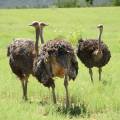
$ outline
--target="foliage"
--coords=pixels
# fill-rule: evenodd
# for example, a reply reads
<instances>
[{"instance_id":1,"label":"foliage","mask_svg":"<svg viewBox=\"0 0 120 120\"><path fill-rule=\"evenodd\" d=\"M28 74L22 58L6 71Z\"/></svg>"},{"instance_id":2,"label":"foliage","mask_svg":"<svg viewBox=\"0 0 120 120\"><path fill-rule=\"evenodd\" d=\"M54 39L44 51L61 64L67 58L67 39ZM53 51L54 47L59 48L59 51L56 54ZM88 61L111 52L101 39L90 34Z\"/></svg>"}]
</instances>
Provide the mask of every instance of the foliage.
<instances>
[{"instance_id":1,"label":"foliage","mask_svg":"<svg viewBox=\"0 0 120 120\"><path fill-rule=\"evenodd\" d=\"M120 0L113 0L113 4L116 6L120 6Z\"/></svg>"},{"instance_id":2,"label":"foliage","mask_svg":"<svg viewBox=\"0 0 120 120\"><path fill-rule=\"evenodd\" d=\"M64 8L75 7L79 7L78 0L56 0L56 5L60 8Z\"/></svg>"},{"instance_id":3,"label":"foliage","mask_svg":"<svg viewBox=\"0 0 120 120\"><path fill-rule=\"evenodd\" d=\"M89 5L93 5L93 1L95 0L85 0L88 6Z\"/></svg>"}]
</instances>

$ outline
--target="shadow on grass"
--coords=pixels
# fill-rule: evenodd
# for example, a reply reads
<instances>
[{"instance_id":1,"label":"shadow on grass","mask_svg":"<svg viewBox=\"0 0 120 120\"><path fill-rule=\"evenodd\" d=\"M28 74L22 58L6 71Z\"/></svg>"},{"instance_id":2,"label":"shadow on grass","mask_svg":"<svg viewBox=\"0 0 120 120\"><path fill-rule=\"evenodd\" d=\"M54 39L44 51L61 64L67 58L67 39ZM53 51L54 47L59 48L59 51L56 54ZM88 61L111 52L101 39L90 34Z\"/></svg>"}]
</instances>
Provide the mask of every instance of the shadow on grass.
<instances>
[{"instance_id":1,"label":"shadow on grass","mask_svg":"<svg viewBox=\"0 0 120 120\"><path fill-rule=\"evenodd\" d=\"M88 117L89 115L89 114L87 110L87 106L83 103L83 104L74 105L76 104L69 105L71 106L67 108L65 105L59 106L58 105L57 112L61 113L65 115L70 115L71 117L74 116L75 116L75 117L80 115L81 116L83 117L87 115Z\"/></svg>"},{"instance_id":2,"label":"shadow on grass","mask_svg":"<svg viewBox=\"0 0 120 120\"><path fill-rule=\"evenodd\" d=\"M40 101L39 104L43 106L47 105L48 103L45 101Z\"/></svg>"},{"instance_id":3,"label":"shadow on grass","mask_svg":"<svg viewBox=\"0 0 120 120\"><path fill-rule=\"evenodd\" d=\"M110 85L108 86L112 85L112 79L109 79L109 81L105 80L102 81L102 84L105 86Z\"/></svg>"},{"instance_id":4,"label":"shadow on grass","mask_svg":"<svg viewBox=\"0 0 120 120\"><path fill-rule=\"evenodd\" d=\"M65 104L60 104L58 103L57 105L53 105L53 104L48 105L48 103L46 102L41 101L40 103L39 101L39 105L41 105L45 107L45 112L46 110L45 114L48 115L50 113L55 114L53 113L57 113L55 112L59 113L63 115L67 115L71 117L69 118L81 116L82 117L90 117L90 113L87 108L87 105L85 103L81 103L79 104L73 103L68 107L67 108Z\"/></svg>"},{"instance_id":5,"label":"shadow on grass","mask_svg":"<svg viewBox=\"0 0 120 120\"><path fill-rule=\"evenodd\" d=\"M71 103L69 107L66 107L66 104L59 101L58 101L56 105L52 103L49 102L51 101L46 101L42 100L38 102L38 105L43 106L45 110L45 114L43 115L47 116L49 113L52 114L56 113L56 112L62 115L66 115L65 116L67 115L71 117L69 118L81 116L82 117L90 117L90 111L89 113L87 104L83 103L85 102L79 103L75 103L77 102L73 99L75 98L71 98Z\"/></svg>"}]
</instances>

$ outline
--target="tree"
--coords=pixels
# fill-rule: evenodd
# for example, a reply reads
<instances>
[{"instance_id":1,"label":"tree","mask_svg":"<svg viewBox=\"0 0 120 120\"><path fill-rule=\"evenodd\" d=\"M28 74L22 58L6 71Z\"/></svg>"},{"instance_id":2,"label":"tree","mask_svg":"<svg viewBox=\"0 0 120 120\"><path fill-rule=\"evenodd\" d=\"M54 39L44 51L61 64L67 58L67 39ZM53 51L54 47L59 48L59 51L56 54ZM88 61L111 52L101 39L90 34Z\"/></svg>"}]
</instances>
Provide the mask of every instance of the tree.
<instances>
[{"instance_id":1,"label":"tree","mask_svg":"<svg viewBox=\"0 0 120 120\"><path fill-rule=\"evenodd\" d=\"M86 0L87 5L90 6L88 5L93 5L93 1L95 0Z\"/></svg>"},{"instance_id":2,"label":"tree","mask_svg":"<svg viewBox=\"0 0 120 120\"><path fill-rule=\"evenodd\" d=\"M120 0L113 0L113 4L116 6L120 6Z\"/></svg>"},{"instance_id":3,"label":"tree","mask_svg":"<svg viewBox=\"0 0 120 120\"><path fill-rule=\"evenodd\" d=\"M59 7L77 7L78 0L56 0L56 5Z\"/></svg>"}]
</instances>

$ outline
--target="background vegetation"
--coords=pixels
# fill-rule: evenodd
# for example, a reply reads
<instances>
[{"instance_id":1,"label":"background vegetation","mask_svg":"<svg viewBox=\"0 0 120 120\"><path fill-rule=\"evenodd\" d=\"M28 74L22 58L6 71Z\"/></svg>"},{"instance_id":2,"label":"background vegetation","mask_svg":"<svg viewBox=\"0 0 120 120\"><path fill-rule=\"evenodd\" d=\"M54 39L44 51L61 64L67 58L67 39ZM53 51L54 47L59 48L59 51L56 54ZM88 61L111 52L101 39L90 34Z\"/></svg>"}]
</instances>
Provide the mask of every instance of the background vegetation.
<instances>
[{"instance_id":1,"label":"background vegetation","mask_svg":"<svg viewBox=\"0 0 120 120\"><path fill-rule=\"evenodd\" d=\"M20 9L0 10L0 66L0 120L41 120L39 119L46 120L67 120L71 119L76 120L119 120L120 118L120 74L119 70L120 64L120 28L119 30L120 22L120 7L112 7L108 8L100 7L98 8L81 8L59 9L55 8L49 9ZM55 78L56 86L56 90L58 105L54 106L51 99L51 91L46 88L42 85L34 78L31 76L29 80L28 93L29 97L29 101L27 102L22 101L21 96L22 94L20 81L18 79L11 71L8 62L8 58L6 57L7 49L8 44L11 43L13 38L21 37L35 39L35 34L34 29L27 25L35 20L44 21L50 25L44 29L46 42L49 40L59 36L63 36L74 45L75 49L76 47L78 38L81 36L85 39L88 38L97 38L98 34L98 31L96 27L100 23L104 24L104 31L102 37L104 41L109 47L112 53L112 57L108 65L103 68L102 82L98 82L98 72L96 68L94 68L94 78L95 84L93 85L91 84L89 75L87 70L84 65L79 62L79 73L75 81L70 81L69 84L70 99L72 106L69 110L66 110L64 106L65 100L65 92L63 83L63 79Z\"/></svg>"},{"instance_id":2,"label":"background vegetation","mask_svg":"<svg viewBox=\"0 0 120 120\"><path fill-rule=\"evenodd\" d=\"M120 0L113 0L113 4L116 6L120 6Z\"/></svg>"},{"instance_id":3,"label":"background vegetation","mask_svg":"<svg viewBox=\"0 0 120 120\"><path fill-rule=\"evenodd\" d=\"M83 7L90 6L88 7L95 6L119 6L120 4L120 0L0 0L0 8L18 8L16 9L21 8L41 8L56 7L62 8L71 7Z\"/></svg>"},{"instance_id":4,"label":"background vegetation","mask_svg":"<svg viewBox=\"0 0 120 120\"><path fill-rule=\"evenodd\" d=\"M63 8L68 7L66 8L73 7L79 7L80 5L79 0L56 0L55 5L60 8Z\"/></svg>"}]
</instances>

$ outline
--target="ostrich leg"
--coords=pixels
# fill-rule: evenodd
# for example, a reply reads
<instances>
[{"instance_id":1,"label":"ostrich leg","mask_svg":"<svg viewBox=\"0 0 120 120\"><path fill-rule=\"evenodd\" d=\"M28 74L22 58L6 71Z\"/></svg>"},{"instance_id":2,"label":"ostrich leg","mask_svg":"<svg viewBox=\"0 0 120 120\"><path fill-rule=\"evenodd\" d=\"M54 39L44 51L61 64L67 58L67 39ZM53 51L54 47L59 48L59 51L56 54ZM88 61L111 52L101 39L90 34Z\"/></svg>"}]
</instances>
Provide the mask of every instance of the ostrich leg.
<instances>
[{"instance_id":1,"label":"ostrich leg","mask_svg":"<svg viewBox=\"0 0 120 120\"><path fill-rule=\"evenodd\" d=\"M51 84L52 91L53 103L56 104L56 99L55 90L55 86L54 81L52 85ZM48 75L52 77L51 73L50 72L51 63L50 66L46 61L45 66L45 68L47 72Z\"/></svg>"},{"instance_id":2,"label":"ostrich leg","mask_svg":"<svg viewBox=\"0 0 120 120\"><path fill-rule=\"evenodd\" d=\"M69 76L68 76L70 68L70 60L71 56L65 56L64 59L66 59L67 63L63 65L67 67L65 67L65 73L64 84L66 92L66 106L68 109L70 102L69 104L69 99L68 86L68 82ZM66 65L67 65L68 66L66 66Z\"/></svg>"},{"instance_id":3,"label":"ostrich leg","mask_svg":"<svg viewBox=\"0 0 120 120\"><path fill-rule=\"evenodd\" d=\"M52 85L51 88L52 88L52 92L53 100L54 104L56 104L56 100L55 89L55 85Z\"/></svg>"},{"instance_id":4,"label":"ostrich leg","mask_svg":"<svg viewBox=\"0 0 120 120\"><path fill-rule=\"evenodd\" d=\"M93 82L93 73L91 68L89 68L89 72L91 79L92 84Z\"/></svg>"},{"instance_id":5,"label":"ostrich leg","mask_svg":"<svg viewBox=\"0 0 120 120\"><path fill-rule=\"evenodd\" d=\"M99 68L99 81L101 81L101 78L102 68Z\"/></svg>"},{"instance_id":6,"label":"ostrich leg","mask_svg":"<svg viewBox=\"0 0 120 120\"><path fill-rule=\"evenodd\" d=\"M25 100L29 99L27 97L27 87L28 79L22 79L21 81L23 92L23 99Z\"/></svg>"},{"instance_id":7,"label":"ostrich leg","mask_svg":"<svg viewBox=\"0 0 120 120\"><path fill-rule=\"evenodd\" d=\"M25 99L25 90L24 79L22 79L21 82L22 87L23 91L23 97L21 98Z\"/></svg>"},{"instance_id":8,"label":"ostrich leg","mask_svg":"<svg viewBox=\"0 0 120 120\"><path fill-rule=\"evenodd\" d=\"M67 75L67 72L65 73L64 86L65 86L65 90L66 90L66 107L69 107L69 93L68 93L68 75ZM66 70L67 71L67 70Z\"/></svg>"},{"instance_id":9,"label":"ostrich leg","mask_svg":"<svg viewBox=\"0 0 120 120\"><path fill-rule=\"evenodd\" d=\"M25 89L24 94L25 100L28 100L27 95L27 88L28 78L26 78L24 82L25 82L24 85Z\"/></svg>"}]
</instances>

